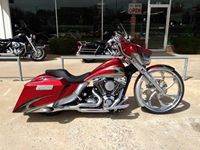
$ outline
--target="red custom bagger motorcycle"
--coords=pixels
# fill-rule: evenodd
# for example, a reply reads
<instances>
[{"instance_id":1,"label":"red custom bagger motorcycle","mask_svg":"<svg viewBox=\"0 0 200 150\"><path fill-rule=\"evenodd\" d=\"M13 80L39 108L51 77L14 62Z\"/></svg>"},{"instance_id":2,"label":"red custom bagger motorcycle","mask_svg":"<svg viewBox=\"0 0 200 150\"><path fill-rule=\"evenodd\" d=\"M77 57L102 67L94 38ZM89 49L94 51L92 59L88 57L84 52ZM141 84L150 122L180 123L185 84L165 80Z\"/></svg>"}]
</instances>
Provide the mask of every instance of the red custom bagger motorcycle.
<instances>
[{"instance_id":1,"label":"red custom bagger motorcycle","mask_svg":"<svg viewBox=\"0 0 200 150\"><path fill-rule=\"evenodd\" d=\"M75 76L71 74L66 70L62 69L54 70L48 70L43 74L36 77L31 81L26 84L13 111L14 112L24 112L25 114L32 113L49 113L67 110L76 110L80 112L107 112L121 110L126 108L130 105L125 101L127 100L125 95L132 76L136 72L140 73L135 82L134 93L135 98L140 106L145 108L154 113L165 113L170 111L176 107L181 101L184 94L184 84L180 75L176 72L174 68L166 65L157 65L145 67L150 64L150 59L151 51L133 43L129 42L126 31L122 29L122 32L116 32L112 39L108 42L118 44L121 53L123 57L122 59L116 58L107 61L92 71L79 76Z\"/></svg>"}]
</instances>

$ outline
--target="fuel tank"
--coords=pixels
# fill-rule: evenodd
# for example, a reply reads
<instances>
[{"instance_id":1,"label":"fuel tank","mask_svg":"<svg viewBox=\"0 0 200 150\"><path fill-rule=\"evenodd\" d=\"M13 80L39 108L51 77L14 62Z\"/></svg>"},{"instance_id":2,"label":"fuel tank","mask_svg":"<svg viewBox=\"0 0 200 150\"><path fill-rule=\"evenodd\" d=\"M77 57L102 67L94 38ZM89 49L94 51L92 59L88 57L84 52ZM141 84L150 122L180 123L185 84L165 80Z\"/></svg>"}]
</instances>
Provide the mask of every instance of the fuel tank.
<instances>
[{"instance_id":1,"label":"fuel tank","mask_svg":"<svg viewBox=\"0 0 200 150\"><path fill-rule=\"evenodd\" d=\"M107 61L99 66L91 72L89 76L84 80L86 81L91 80L97 77L114 77L125 76L124 69L124 65L120 59L118 58L114 58L112 59Z\"/></svg>"}]
</instances>

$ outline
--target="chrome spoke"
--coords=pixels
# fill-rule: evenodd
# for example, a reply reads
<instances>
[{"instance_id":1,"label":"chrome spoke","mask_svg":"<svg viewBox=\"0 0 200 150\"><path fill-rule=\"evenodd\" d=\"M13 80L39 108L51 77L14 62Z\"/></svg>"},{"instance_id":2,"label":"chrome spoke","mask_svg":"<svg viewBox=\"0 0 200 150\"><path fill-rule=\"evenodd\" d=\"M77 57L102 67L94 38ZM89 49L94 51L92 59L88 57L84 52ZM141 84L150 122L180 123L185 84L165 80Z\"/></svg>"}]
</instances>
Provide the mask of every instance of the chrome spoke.
<instances>
[{"instance_id":1,"label":"chrome spoke","mask_svg":"<svg viewBox=\"0 0 200 150\"><path fill-rule=\"evenodd\" d=\"M164 72L162 71L160 71L161 77L164 82L165 79Z\"/></svg>"},{"instance_id":2,"label":"chrome spoke","mask_svg":"<svg viewBox=\"0 0 200 150\"><path fill-rule=\"evenodd\" d=\"M152 107L152 102L151 104L153 96L156 94L156 91L153 91L149 98L148 102Z\"/></svg>"},{"instance_id":3,"label":"chrome spoke","mask_svg":"<svg viewBox=\"0 0 200 150\"><path fill-rule=\"evenodd\" d=\"M161 107L165 107L168 106L161 101L163 100L160 100L160 97L157 93L157 97L159 104L160 102Z\"/></svg>"},{"instance_id":4,"label":"chrome spoke","mask_svg":"<svg viewBox=\"0 0 200 150\"><path fill-rule=\"evenodd\" d=\"M166 90L170 89L177 81L177 80L173 78L173 82L166 88Z\"/></svg>"},{"instance_id":5,"label":"chrome spoke","mask_svg":"<svg viewBox=\"0 0 200 150\"><path fill-rule=\"evenodd\" d=\"M163 112L167 112L170 110L171 110L176 107L176 103L177 105L183 93L182 92L183 90L181 80L177 74L170 69L166 68L161 68L160 71L157 67L156 70L150 72L150 73L157 83L164 91L164 93L161 93L158 91L156 89L152 84L152 83L145 78L144 77L142 81L140 81L140 85L144 85L143 88L140 86L140 90L138 87L138 93L140 93L142 97L141 96L141 101L142 105L153 112L157 112L161 113Z\"/></svg>"},{"instance_id":6,"label":"chrome spoke","mask_svg":"<svg viewBox=\"0 0 200 150\"><path fill-rule=\"evenodd\" d=\"M172 98L173 101L175 99L177 98L177 95L171 94L171 95L170 94L165 94L165 96L167 96L167 97ZM173 98L172 98L173 97Z\"/></svg>"}]
</instances>

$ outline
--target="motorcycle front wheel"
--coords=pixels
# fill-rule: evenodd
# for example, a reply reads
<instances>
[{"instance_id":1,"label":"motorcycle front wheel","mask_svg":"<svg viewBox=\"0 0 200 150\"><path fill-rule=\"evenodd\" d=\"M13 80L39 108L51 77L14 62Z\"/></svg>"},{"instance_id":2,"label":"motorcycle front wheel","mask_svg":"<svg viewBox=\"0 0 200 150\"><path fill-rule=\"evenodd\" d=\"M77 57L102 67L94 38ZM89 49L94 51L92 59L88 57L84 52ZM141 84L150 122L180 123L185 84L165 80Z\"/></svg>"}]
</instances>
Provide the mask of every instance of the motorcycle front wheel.
<instances>
[{"instance_id":1,"label":"motorcycle front wheel","mask_svg":"<svg viewBox=\"0 0 200 150\"><path fill-rule=\"evenodd\" d=\"M149 69L147 69L148 71L164 91L164 94L159 93L159 91L155 88L153 84L148 81L145 77L145 76L141 75L136 79L134 91L135 96L140 105L145 108L149 111L153 113L160 113L160 114L169 112L176 108L181 101L183 97L184 93L184 84L181 76L172 68L168 66L161 65L159 66L152 67Z\"/></svg>"},{"instance_id":2,"label":"motorcycle front wheel","mask_svg":"<svg viewBox=\"0 0 200 150\"><path fill-rule=\"evenodd\" d=\"M32 51L31 55L31 59L35 61L41 61L45 59L47 54L46 53L44 49L44 48L37 46L36 48L36 52L34 51Z\"/></svg>"}]
</instances>

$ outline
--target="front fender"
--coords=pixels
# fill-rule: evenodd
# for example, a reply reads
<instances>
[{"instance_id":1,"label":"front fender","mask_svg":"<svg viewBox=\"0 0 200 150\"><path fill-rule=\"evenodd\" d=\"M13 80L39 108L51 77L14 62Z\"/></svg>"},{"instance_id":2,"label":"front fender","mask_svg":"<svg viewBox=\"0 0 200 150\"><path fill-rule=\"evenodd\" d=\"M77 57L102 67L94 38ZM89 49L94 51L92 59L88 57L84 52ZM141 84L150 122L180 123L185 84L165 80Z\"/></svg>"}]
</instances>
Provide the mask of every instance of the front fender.
<instances>
[{"instance_id":1,"label":"front fender","mask_svg":"<svg viewBox=\"0 0 200 150\"><path fill-rule=\"evenodd\" d=\"M147 68L148 72L150 69L162 67L164 68L167 68L173 71L176 69L171 66L162 64L156 64L158 65L153 65Z\"/></svg>"}]
</instances>

